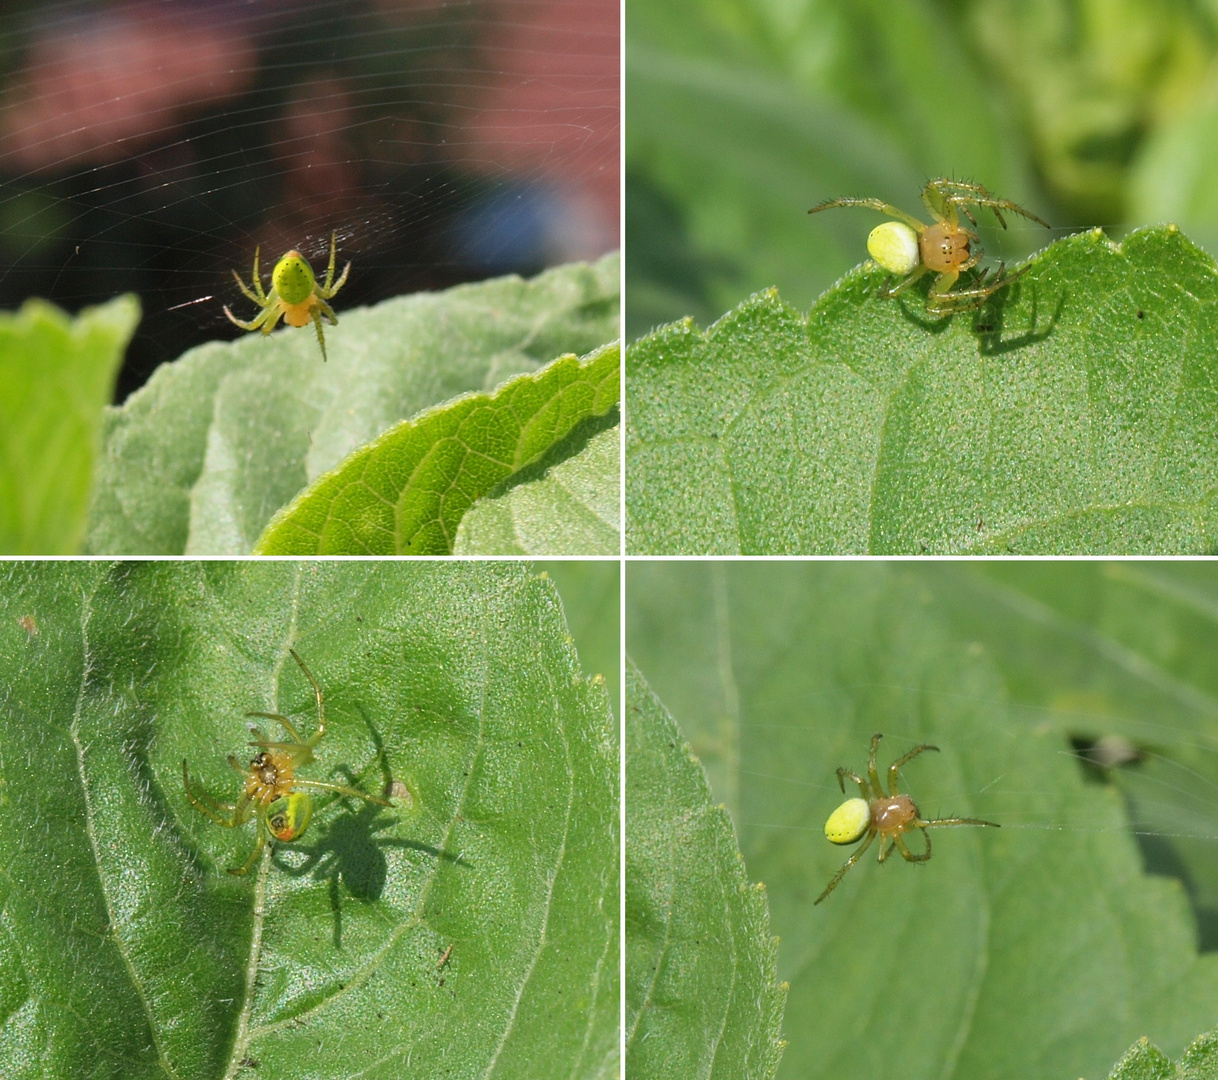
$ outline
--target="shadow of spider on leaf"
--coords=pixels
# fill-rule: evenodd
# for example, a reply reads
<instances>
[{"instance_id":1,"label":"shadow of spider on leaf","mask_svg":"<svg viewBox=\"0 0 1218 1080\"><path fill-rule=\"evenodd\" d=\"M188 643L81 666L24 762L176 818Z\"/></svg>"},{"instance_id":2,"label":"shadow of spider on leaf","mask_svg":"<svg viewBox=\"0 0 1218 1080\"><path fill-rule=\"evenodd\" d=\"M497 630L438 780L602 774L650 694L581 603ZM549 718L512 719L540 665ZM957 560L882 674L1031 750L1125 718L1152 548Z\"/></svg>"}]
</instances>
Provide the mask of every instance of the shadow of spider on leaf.
<instances>
[{"instance_id":1,"label":"shadow of spider on leaf","mask_svg":"<svg viewBox=\"0 0 1218 1080\"><path fill-rule=\"evenodd\" d=\"M383 893L388 878L388 864L384 849L391 848L415 850L438 859L461 863L461 860L420 841L380 836L381 831L398 823L398 819L386 813L382 807L367 804L357 812L336 816L313 847L297 844L291 852L275 850L274 864L291 878L311 876L318 881L327 881L331 910L334 917L333 943L336 949L341 949L343 888L353 900L365 903L377 901ZM291 865L285 859L304 855L301 863L293 858Z\"/></svg>"}]
</instances>

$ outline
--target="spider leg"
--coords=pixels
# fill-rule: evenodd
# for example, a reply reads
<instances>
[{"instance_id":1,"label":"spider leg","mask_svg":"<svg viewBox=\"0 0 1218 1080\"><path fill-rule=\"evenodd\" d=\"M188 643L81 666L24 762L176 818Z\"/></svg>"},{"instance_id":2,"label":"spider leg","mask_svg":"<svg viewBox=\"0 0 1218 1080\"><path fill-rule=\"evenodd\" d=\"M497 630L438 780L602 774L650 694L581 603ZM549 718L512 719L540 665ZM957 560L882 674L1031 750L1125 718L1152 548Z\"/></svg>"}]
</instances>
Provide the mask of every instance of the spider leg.
<instances>
[{"instance_id":1,"label":"spider leg","mask_svg":"<svg viewBox=\"0 0 1218 1080\"><path fill-rule=\"evenodd\" d=\"M233 768L244 776L248 775L250 768L239 763L235 756L230 754L227 758L228 764Z\"/></svg>"},{"instance_id":2,"label":"spider leg","mask_svg":"<svg viewBox=\"0 0 1218 1080\"><path fill-rule=\"evenodd\" d=\"M929 207L934 200L946 213L949 208L958 207L975 225L975 219L965 204L988 206L1005 200L998 200L982 185L969 182L941 178L929 181L923 192L923 198ZM1005 222L995 210L1001 224L1005 229Z\"/></svg>"},{"instance_id":3,"label":"spider leg","mask_svg":"<svg viewBox=\"0 0 1218 1080\"><path fill-rule=\"evenodd\" d=\"M884 798L884 792L880 785L876 762L876 755L879 742L882 736L879 732L872 736L870 745L868 765L868 776L873 793L876 798Z\"/></svg>"},{"instance_id":4,"label":"spider leg","mask_svg":"<svg viewBox=\"0 0 1218 1080\"><path fill-rule=\"evenodd\" d=\"M810 214L837 207L852 207L857 206L876 210L898 219L909 225L919 234L926 229L925 223L890 204L874 198L840 198L826 201L812 208L807 212Z\"/></svg>"},{"instance_id":5,"label":"spider leg","mask_svg":"<svg viewBox=\"0 0 1218 1080\"><path fill-rule=\"evenodd\" d=\"M935 315L947 315L980 307L988 297L1020 277L1029 270L1031 266L1025 266L1011 274L1006 274L1004 265L1000 264L999 268L993 275L983 274L971 287L935 297L928 297L928 311Z\"/></svg>"},{"instance_id":6,"label":"spider leg","mask_svg":"<svg viewBox=\"0 0 1218 1080\"><path fill-rule=\"evenodd\" d=\"M971 269L978 264L983 254L979 239L974 234L970 234L970 256L968 260L957 269L961 272Z\"/></svg>"},{"instance_id":7,"label":"spider leg","mask_svg":"<svg viewBox=\"0 0 1218 1080\"><path fill-rule=\"evenodd\" d=\"M184 776L188 797L195 806L214 821L226 827L235 828L241 826L249 819L250 813L249 809L251 798L248 793L243 792L236 805L221 803L214 799L203 789L199 789L197 793L190 788L184 766ZM231 811L231 817L226 819L219 815L220 810Z\"/></svg>"},{"instance_id":8,"label":"spider leg","mask_svg":"<svg viewBox=\"0 0 1218 1080\"><path fill-rule=\"evenodd\" d=\"M936 305L939 298L949 293L959 278L959 270L943 271L932 285L928 293L928 301L931 306Z\"/></svg>"},{"instance_id":9,"label":"spider leg","mask_svg":"<svg viewBox=\"0 0 1218 1080\"><path fill-rule=\"evenodd\" d=\"M232 270L231 272L242 293L249 299L255 303L261 306L262 302L259 298L244 282L236 270Z\"/></svg>"},{"instance_id":10,"label":"spider leg","mask_svg":"<svg viewBox=\"0 0 1218 1080\"><path fill-rule=\"evenodd\" d=\"M337 317L335 313L328 303L319 296L315 296L315 301L316 307L333 326L338 325Z\"/></svg>"},{"instance_id":11,"label":"spider leg","mask_svg":"<svg viewBox=\"0 0 1218 1080\"><path fill-rule=\"evenodd\" d=\"M256 845L246 862L240 868L229 868L227 872L235 876L244 876L255 863L263 851L266 843L264 833L262 817L260 813Z\"/></svg>"},{"instance_id":12,"label":"spider leg","mask_svg":"<svg viewBox=\"0 0 1218 1080\"><path fill-rule=\"evenodd\" d=\"M323 362L327 362L327 357L324 339L324 335L321 315L317 307L313 307L312 317L316 330L320 348L323 354Z\"/></svg>"},{"instance_id":13,"label":"spider leg","mask_svg":"<svg viewBox=\"0 0 1218 1080\"><path fill-rule=\"evenodd\" d=\"M330 255L326 273L324 283L320 288L323 293L330 289L335 269L336 257L336 230L332 230L331 244L330 249Z\"/></svg>"},{"instance_id":14,"label":"spider leg","mask_svg":"<svg viewBox=\"0 0 1218 1080\"><path fill-rule=\"evenodd\" d=\"M232 828L244 822L236 820L236 807L229 804L220 804L215 800L204 790L200 788L197 794L192 788L189 780L187 764L184 758L183 763L183 776L186 793L191 804L198 810L221 826ZM222 815L223 810L233 811L232 817L226 818Z\"/></svg>"},{"instance_id":15,"label":"spider leg","mask_svg":"<svg viewBox=\"0 0 1218 1080\"><path fill-rule=\"evenodd\" d=\"M263 328L266 333L264 324L270 316L270 308L266 308L256 316L253 320L248 322L239 319L234 316L226 304L222 309L230 321L244 330L251 331Z\"/></svg>"},{"instance_id":16,"label":"spider leg","mask_svg":"<svg viewBox=\"0 0 1218 1080\"><path fill-rule=\"evenodd\" d=\"M979 819L963 818L949 818L945 819L937 819L917 822L918 827L925 829L930 827L966 825L997 827L1002 827L997 823Z\"/></svg>"},{"instance_id":17,"label":"spider leg","mask_svg":"<svg viewBox=\"0 0 1218 1080\"><path fill-rule=\"evenodd\" d=\"M911 760L926 750L940 751L938 747L930 744L920 744L892 763L888 770L888 783L890 796L898 794L898 770Z\"/></svg>"},{"instance_id":18,"label":"spider leg","mask_svg":"<svg viewBox=\"0 0 1218 1080\"><path fill-rule=\"evenodd\" d=\"M325 730L324 701L321 686L295 650L290 648L290 653L314 689L318 713L318 729L306 744L314 747L324 734Z\"/></svg>"},{"instance_id":19,"label":"spider leg","mask_svg":"<svg viewBox=\"0 0 1218 1080\"><path fill-rule=\"evenodd\" d=\"M955 216L954 209L944 194L943 185L951 182L943 180L930 180L924 187L921 194L922 201L935 219L940 220L947 220L949 214Z\"/></svg>"},{"instance_id":20,"label":"spider leg","mask_svg":"<svg viewBox=\"0 0 1218 1080\"><path fill-rule=\"evenodd\" d=\"M349 261L344 268L338 280L331 286L327 286L321 290L321 295L323 299L329 299L333 297L346 282L352 263Z\"/></svg>"},{"instance_id":21,"label":"spider leg","mask_svg":"<svg viewBox=\"0 0 1218 1080\"><path fill-rule=\"evenodd\" d=\"M1007 228L1006 223L1000 211L1005 210L1016 214L1043 226L1047 228L1051 228L1048 222L1031 212L1009 200L1003 199L997 199L987 193L986 198L969 198L968 201L980 206L985 206L991 210L1002 227Z\"/></svg>"},{"instance_id":22,"label":"spider leg","mask_svg":"<svg viewBox=\"0 0 1218 1080\"><path fill-rule=\"evenodd\" d=\"M294 778L292 782L294 787L303 786L337 792L344 795L358 797L366 801L387 806L392 806L390 802L384 799L370 795L350 787L324 782Z\"/></svg>"},{"instance_id":23,"label":"spider leg","mask_svg":"<svg viewBox=\"0 0 1218 1080\"><path fill-rule=\"evenodd\" d=\"M268 299L269 306L266 308L267 318L261 329L264 334L269 334L275 328L283 314L282 306L277 297L272 300Z\"/></svg>"},{"instance_id":24,"label":"spider leg","mask_svg":"<svg viewBox=\"0 0 1218 1080\"><path fill-rule=\"evenodd\" d=\"M850 857L835 875L826 888L814 902L814 906L820 903L830 894L850 868L857 863L875 838L876 833L871 832L863 843Z\"/></svg>"},{"instance_id":25,"label":"spider leg","mask_svg":"<svg viewBox=\"0 0 1218 1080\"><path fill-rule=\"evenodd\" d=\"M190 787L190 775L186 770L186 763L184 759L181 763L181 779L186 786L186 796L197 811L204 813L220 826L229 829L235 828L242 822L236 821L236 807L227 802L217 802L201 788L197 792ZM226 818L222 815L225 810L230 811L234 815Z\"/></svg>"},{"instance_id":26,"label":"spider leg","mask_svg":"<svg viewBox=\"0 0 1218 1080\"><path fill-rule=\"evenodd\" d=\"M975 219L963 204L968 203L976 206L989 208L1003 228L1007 227L1001 211L1006 210L1042 225L1047 228L1052 228L1046 221L1010 200L997 198L982 185L961 181L942 179L933 181L926 186L928 190L933 186L937 195L945 205L956 205L975 223Z\"/></svg>"},{"instance_id":27,"label":"spider leg","mask_svg":"<svg viewBox=\"0 0 1218 1080\"><path fill-rule=\"evenodd\" d=\"M890 288L886 285L882 287L879 296L883 299L891 299L903 292L915 283L929 270L924 264L913 271L904 279L894 287Z\"/></svg>"},{"instance_id":28,"label":"spider leg","mask_svg":"<svg viewBox=\"0 0 1218 1080\"><path fill-rule=\"evenodd\" d=\"M274 713L252 711L244 714L249 717L258 717L276 720L283 726L294 741L294 745L302 745L304 741L297 730L287 718L280 714ZM275 744L262 741L260 733L254 732L260 736L258 740L249 744L270 748L282 748L291 744Z\"/></svg>"},{"instance_id":29,"label":"spider leg","mask_svg":"<svg viewBox=\"0 0 1218 1080\"><path fill-rule=\"evenodd\" d=\"M268 295L264 292L261 280L259 263L260 255L260 245L257 245L255 252L251 284L257 293L259 301L264 304L268 302Z\"/></svg>"},{"instance_id":30,"label":"spider leg","mask_svg":"<svg viewBox=\"0 0 1218 1080\"><path fill-rule=\"evenodd\" d=\"M871 793L865 780L844 767L838 767L837 774L840 788L844 794L844 780L847 776L854 782L858 784L863 798L867 799L871 797Z\"/></svg>"},{"instance_id":31,"label":"spider leg","mask_svg":"<svg viewBox=\"0 0 1218 1080\"><path fill-rule=\"evenodd\" d=\"M911 862L920 862L929 860L931 857L931 845L929 835L923 832L923 836L926 843L926 849L924 853L917 855L913 854L903 839L899 834L892 838L897 849L905 860Z\"/></svg>"},{"instance_id":32,"label":"spider leg","mask_svg":"<svg viewBox=\"0 0 1218 1080\"><path fill-rule=\"evenodd\" d=\"M332 235L330 257L324 281L318 288L318 295L323 299L330 299L344 284L351 266L351 262L347 263L338 281L332 284L336 262L336 230Z\"/></svg>"}]
</instances>

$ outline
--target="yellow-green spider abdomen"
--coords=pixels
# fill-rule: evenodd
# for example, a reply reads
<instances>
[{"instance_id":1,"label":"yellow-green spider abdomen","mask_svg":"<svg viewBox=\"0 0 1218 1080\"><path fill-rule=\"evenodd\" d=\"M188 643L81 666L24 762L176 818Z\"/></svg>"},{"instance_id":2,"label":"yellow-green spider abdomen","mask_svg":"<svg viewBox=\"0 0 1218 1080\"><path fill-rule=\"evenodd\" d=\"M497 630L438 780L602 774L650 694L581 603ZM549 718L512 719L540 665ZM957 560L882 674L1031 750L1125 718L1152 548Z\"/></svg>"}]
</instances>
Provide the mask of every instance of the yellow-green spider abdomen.
<instances>
[{"instance_id":1,"label":"yellow-green spider abdomen","mask_svg":"<svg viewBox=\"0 0 1218 1080\"><path fill-rule=\"evenodd\" d=\"M312 799L307 793L294 792L273 801L267 808L267 816L268 826L273 836L281 842L290 842L300 837L308 827L312 811Z\"/></svg>"},{"instance_id":2,"label":"yellow-green spider abdomen","mask_svg":"<svg viewBox=\"0 0 1218 1080\"><path fill-rule=\"evenodd\" d=\"M887 221L875 227L869 235L867 246L869 253L878 265L893 274L900 275L909 274L919 266L920 256L918 236L909 225L898 221Z\"/></svg>"},{"instance_id":3,"label":"yellow-green spider abdomen","mask_svg":"<svg viewBox=\"0 0 1218 1080\"><path fill-rule=\"evenodd\" d=\"M844 802L830 815L825 825L825 834L828 840L836 844L847 844L855 842L867 832L870 822L870 807L868 801L862 798L853 798Z\"/></svg>"},{"instance_id":4,"label":"yellow-green spider abdomen","mask_svg":"<svg viewBox=\"0 0 1218 1080\"><path fill-rule=\"evenodd\" d=\"M292 250L283 256L276 265L272 274L272 284L275 291L285 304L294 305L302 303L312 295L315 283L315 277L310 264L298 251Z\"/></svg>"}]
</instances>

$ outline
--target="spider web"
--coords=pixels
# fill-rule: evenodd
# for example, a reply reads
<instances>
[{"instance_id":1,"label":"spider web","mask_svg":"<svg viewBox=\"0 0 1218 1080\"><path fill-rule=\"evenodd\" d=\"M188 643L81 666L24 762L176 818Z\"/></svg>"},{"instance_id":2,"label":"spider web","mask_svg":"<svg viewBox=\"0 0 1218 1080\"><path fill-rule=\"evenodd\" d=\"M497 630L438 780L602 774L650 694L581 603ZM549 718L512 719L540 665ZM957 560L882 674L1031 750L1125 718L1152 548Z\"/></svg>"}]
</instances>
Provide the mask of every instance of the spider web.
<instances>
[{"instance_id":1,"label":"spider web","mask_svg":"<svg viewBox=\"0 0 1218 1080\"><path fill-rule=\"evenodd\" d=\"M598 256L619 244L619 17L617 0L127 0L116 3L74 2L8 4L0 14L0 59L6 76L0 100L0 307L13 308L34 295L73 311L128 291L139 293L144 312L118 385L118 401L144 382L157 365L204 341L240 336L220 311L225 302L242 319L254 315L230 273L248 277L259 244L264 279L280 254L296 247L323 273L332 230L338 235L339 263L354 262L337 310L404 293Z\"/></svg>"}]
</instances>

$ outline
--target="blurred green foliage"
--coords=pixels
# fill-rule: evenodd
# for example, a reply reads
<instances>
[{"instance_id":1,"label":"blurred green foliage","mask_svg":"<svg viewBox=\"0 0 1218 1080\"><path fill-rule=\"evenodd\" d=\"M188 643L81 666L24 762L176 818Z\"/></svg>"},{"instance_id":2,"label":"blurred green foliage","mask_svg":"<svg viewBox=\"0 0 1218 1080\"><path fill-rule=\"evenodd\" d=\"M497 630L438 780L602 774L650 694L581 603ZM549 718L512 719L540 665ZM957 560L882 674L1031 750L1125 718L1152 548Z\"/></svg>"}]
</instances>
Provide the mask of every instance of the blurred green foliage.
<instances>
[{"instance_id":1,"label":"blurred green foliage","mask_svg":"<svg viewBox=\"0 0 1218 1080\"><path fill-rule=\"evenodd\" d=\"M1094 224L1121 228L1171 220L1213 253L1218 245L1218 4L1215 0L706 0L698 4L654 0L626 5L628 336L688 314L703 322L719 315L752 291L777 284L786 300L801 309L864 256L864 237L875 221L853 212L806 219L803 211L823 199L846 195L873 195L918 212L917 192L929 176L969 178L1036 211L1063 231ZM1034 228L1018 224L1008 234L983 236L991 257L1020 258L1044 241Z\"/></svg>"}]
</instances>

